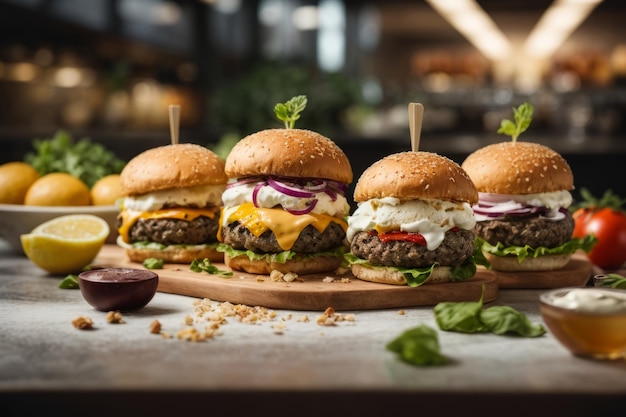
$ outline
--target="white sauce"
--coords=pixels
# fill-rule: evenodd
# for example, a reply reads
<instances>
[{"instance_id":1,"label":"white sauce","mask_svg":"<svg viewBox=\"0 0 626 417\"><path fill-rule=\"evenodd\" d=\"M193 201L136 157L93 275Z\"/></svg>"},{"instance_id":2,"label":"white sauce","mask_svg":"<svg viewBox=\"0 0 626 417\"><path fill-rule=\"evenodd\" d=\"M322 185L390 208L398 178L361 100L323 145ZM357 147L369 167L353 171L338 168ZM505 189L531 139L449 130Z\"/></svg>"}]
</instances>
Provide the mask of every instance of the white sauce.
<instances>
[{"instance_id":1,"label":"white sauce","mask_svg":"<svg viewBox=\"0 0 626 417\"><path fill-rule=\"evenodd\" d=\"M123 204L125 209L137 211L153 211L158 210L166 206L171 207L178 206L203 208L209 206L222 206L222 201L221 197L226 185L205 185L199 186L175 189L169 189L145 194L137 196L130 196L125 198Z\"/></svg>"},{"instance_id":2,"label":"white sauce","mask_svg":"<svg viewBox=\"0 0 626 417\"><path fill-rule=\"evenodd\" d=\"M384 231L398 230L406 232L413 232L423 234L429 250L434 250L442 243L446 231L455 227L470 230L475 226L475 219L471 206L467 203L456 203L447 201L431 199L418 199L404 202L397 198L388 197L381 199L372 199L360 204L348 221L347 240L351 241L357 232L377 229Z\"/></svg>"},{"instance_id":3,"label":"white sauce","mask_svg":"<svg viewBox=\"0 0 626 417\"><path fill-rule=\"evenodd\" d=\"M605 290L596 288L589 288L585 289L572 289L562 296L553 296L550 301L556 306L570 310L589 313L617 313L622 314L626 313L626 292Z\"/></svg>"},{"instance_id":4,"label":"white sauce","mask_svg":"<svg viewBox=\"0 0 626 417\"><path fill-rule=\"evenodd\" d=\"M318 201L312 212L316 214L326 214L337 217L343 217L349 213L350 207L345 196L338 194L334 202L329 195L324 192L315 193L313 198L308 198L292 197L280 192L269 186L265 186L260 189L257 195L257 201L258 207L265 208L271 208L281 205L284 209L297 210L303 210L307 208L313 199L317 199ZM232 207L247 203L253 202L253 193L256 183L248 183L226 189L222 196L225 207Z\"/></svg>"}]
</instances>

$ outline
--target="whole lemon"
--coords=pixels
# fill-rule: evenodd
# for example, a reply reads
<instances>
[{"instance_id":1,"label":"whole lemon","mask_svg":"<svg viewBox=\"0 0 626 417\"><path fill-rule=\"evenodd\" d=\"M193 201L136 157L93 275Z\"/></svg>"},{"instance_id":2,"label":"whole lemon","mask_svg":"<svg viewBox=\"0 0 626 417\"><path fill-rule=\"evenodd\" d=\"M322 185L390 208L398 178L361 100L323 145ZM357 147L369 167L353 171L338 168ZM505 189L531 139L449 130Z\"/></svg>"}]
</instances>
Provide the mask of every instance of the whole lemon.
<instances>
[{"instance_id":1,"label":"whole lemon","mask_svg":"<svg viewBox=\"0 0 626 417\"><path fill-rule=\"evenodd\" d=\"M27 163L19 161L10 162L0 165L0 203L5 204L23 204L28 189L39 177L38 173L32 166Z\"/></svg>"},{"instance_id":2,"label":"whole lemon","mask_svg":"<svg viewBox=\"0 0 626 417\"><path fill-rule=\"evenodd\" d=\"M31 185L26 194L24 202L25 205L46 206L83 206L91 204L90 190L84 182L68 173L60 172L54 172L42 176Z\"/></svg>"},{"instance_id":3,"label":"whole lemon","mask_svg":"<svg viewBox=\"0 0 626 417\"><path fill-rule=\"evenodd\" d=\"M91 189L91 201L93 205L113 205L122 196L121 191L120 174L111 174L101 178L95 183Z\"/></svg>"}]
</instances>

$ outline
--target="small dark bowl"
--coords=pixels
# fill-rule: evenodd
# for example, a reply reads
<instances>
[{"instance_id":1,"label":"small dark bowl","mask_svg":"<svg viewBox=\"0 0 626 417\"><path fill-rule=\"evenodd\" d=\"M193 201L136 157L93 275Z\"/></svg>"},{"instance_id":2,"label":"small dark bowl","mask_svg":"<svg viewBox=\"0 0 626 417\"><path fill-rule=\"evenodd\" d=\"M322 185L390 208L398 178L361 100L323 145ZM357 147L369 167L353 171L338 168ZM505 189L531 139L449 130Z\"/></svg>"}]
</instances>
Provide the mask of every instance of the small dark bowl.
<instances>
[{"instance_id":1,"label":"small dark bowl","mask_svg":"<svg viewBox=\"0 0 626 417\"><path fill-rule=\"evenodd\" d=\"M78 277L79 285L82 296L91 306L100 311L131 311L140 309L147 305L155 295L158 284L158 276L155 272L141 269L121 268L103 268L81 272Z\"/></svg>"}]
</instances>

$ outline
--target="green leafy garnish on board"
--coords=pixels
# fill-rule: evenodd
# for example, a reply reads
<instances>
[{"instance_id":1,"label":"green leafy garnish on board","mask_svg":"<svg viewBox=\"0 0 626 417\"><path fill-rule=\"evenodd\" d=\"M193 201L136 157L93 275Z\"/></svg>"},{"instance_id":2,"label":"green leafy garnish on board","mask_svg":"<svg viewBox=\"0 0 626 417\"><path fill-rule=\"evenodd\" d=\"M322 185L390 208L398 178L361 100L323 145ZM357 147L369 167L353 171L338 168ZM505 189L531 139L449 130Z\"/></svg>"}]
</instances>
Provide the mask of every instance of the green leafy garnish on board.
<instances>
[{"instance_id":1,"label":"green leafy garnish on board","mask_svg":"<svg viewBox=\"0 0 626 417\"><path fill-rule=\"evenodd\" d=\"M229 277L233 275L233 272L228 270L221 270L211 263L211 262L207 257L202 260L194 259L190 265L190 270L198 273L205 272L211 274L215 274L224 277Z\"/></svg>"},{"instance_id":2,"label":"green leafy garnish on board","mask_svg":"<svg viewBox=\"0 0 626 417\"><path fill-rule=\"evenodd\" d=\"M148 269L162 269L164 264L164 260L163 259L153 258L146 258L142 263L142 265Z\"/></svg>"},{"instance_id":3,"label":"green leafy garnish on board","mask_svg":"<svg viewBox=\"0 0 626 417\"><path fill-rule=\"evenodd\" d=\"M525 102L517 108L513 108L514 117L514 121L506 119L501 121L501 125L497 132L498 133L504 134L512 137L512 141L515 142L521 133L527 130L530 125L533 116L534 108L529 102Z\"/></svg>"},{"instance_id":4,"label":"green leafy garnish on board","mask_svg":"<svg viewBox=\"0 0 626 417\"><path fill-rule=\"evenodd\" d=\"M80 179L90 188L101 178L110 174L119 174L125 165L125 161L119 159L116 155L101 144L92 142L89 138L83 138L74 143L71 133L60 129L51 139L33 139L32 144L35 152L30 152L25 155L25 161L31 165L42 175L54 172L63 172L68 173Z\"/></svg>"},{"instance_id":5,"label":"green leafy garnish on board","mask_svg":"<svg viewBox=\"0 0 626 417\"><path fill-rule=\"evenodd\" d=\"M399 336L387 344L387 350L397 353L401 360L412 365L421 366L429 366L444 365L448 363L449 359L440 353L440 349L437 332L428 326L423 324L405 331Z\"/></svg>"},{"instance_id":6,"label":"green leafy garnish on board","mask_svg":"<svg viewBox=\"0 0 626 417\"><path fill-rule=\"evenodd\" d=\"M290 129L294 128L296 121L300 118L300 114L305 108L307 104L307 97L304 95L300 95L292 98L283 104L284 103L280 103L276 104L274 110L276 117L280 120L284 122L285 128Z\"/></svg>"}]
</instances>

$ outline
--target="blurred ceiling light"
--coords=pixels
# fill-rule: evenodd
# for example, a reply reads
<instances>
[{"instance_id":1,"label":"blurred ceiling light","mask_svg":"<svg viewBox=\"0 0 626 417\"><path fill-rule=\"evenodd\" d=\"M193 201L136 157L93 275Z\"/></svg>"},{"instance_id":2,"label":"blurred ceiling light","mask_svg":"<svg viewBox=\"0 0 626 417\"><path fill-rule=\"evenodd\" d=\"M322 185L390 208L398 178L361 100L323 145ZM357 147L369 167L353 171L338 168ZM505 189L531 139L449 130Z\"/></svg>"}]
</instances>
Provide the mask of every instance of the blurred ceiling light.
<instances>
[{"instance_id":1,"label":"blurred ceiling light","mask_svg":"<svg viewBox=\"0 0 626 417\"><path fill-rule=\"evenodd\" d=\"M5 78L9 80L23 82L29 82L33 80L37 76L39 71L38 67L31 63L23 62L18 63L10 64L6 64L6 74Z\"/></svg>"},{"instance_id":2,"label":"blurred ceiling light","mask_svg":"<svg viewBox=\"0 0 626 417\"><path fill-rule=\"evenodd\" d=\"M552 55L588 16L598 4L604 0L556 0L546 11L533 29L526 41L524 49L528 56L536 58L544 58Z\"/></svg>"},{"instance_id":3,"label":"blurred ceiling light","mask_svg":"<svg viewBox=\"0 0 626 417\"><path fill-rule=\"evenodd\" d=\"M241 7L241 0L200 0L206 3L212 5L214 9L221 13L226 14L233 14L239 11Z\"/></svg>"},{"instance_id":4,"label":"blurred ceiling light","mask_svg":"<svg viewBox=\"0 0 626 417\"><path fill-rule=\"evenodd\" d=\"M321 0L319 3L318 15L319 19L319 29L317 35L317 56L319 65L322 70L329 72L339 71L343 68L345 61L345 9L342 0Z\"/></svg>"},{"instance_id":5,"label":"blurred ceiling light","mask_svg":"<svg viewBox=\"0 0 626 417\"><path fill-rule=\"evenodd\" d=\"M293 11L292 18L292 22L296 28L303 31L306 30L314 30L318 28L318 8L315 6L300 6Z\"/></svg>"},{"instance_id":6,"label":"blurred ceiling light","mask_svg":"<svg viewBox=\"0 0 626 417\"><path fill-rule=\"evenodd\" d=\"M475 0L426 0L436 11L488 58L494 60L500 60L508 57L511 51L511 46L508 40L489 16L478 4Z\"/></svg>"},{"instance_id":7,"label":"blurred ceiling light","mask_svg":"<svg viewBox=\"0 0 626 417\"><path fill-rule=\"evenodd\" d=\"M262 0L259 6L258 17L260 22L264 25L269 27L276 26L280 23L283 15L286 11L286 7L281 1L275 0Z\"/></svg>"},{"instance_id":8,"label":"blurred ceiling light","mask_svg":"<svg viewBox=\"0 0 626 417\"><path fill-rule=\"evenodd\" d=\"M70 88L80 85L83 79L81 70L77 68L73 67L62 67L57 69L54 75L53 80L55 85L59 87Z\"/></svg>"}]
</instances>

